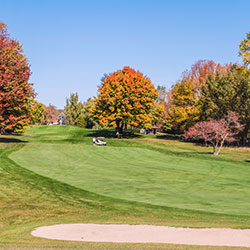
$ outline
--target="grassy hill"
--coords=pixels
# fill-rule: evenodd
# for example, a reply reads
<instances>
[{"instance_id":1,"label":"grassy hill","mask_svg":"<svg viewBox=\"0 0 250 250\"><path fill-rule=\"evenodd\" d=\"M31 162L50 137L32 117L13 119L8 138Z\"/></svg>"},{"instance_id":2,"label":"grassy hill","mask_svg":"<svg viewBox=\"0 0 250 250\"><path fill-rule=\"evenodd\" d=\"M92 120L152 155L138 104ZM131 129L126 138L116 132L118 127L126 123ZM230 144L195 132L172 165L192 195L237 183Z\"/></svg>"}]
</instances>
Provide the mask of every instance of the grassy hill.
<instances>
[{"instance_id":1,"label":"grassy hill","mask_svg":"<svg viewBox=\"0 0 250 250\"><path fill-rule=\"evenodd\" d=\"M249 198L250 194L249 179L250 174L249 149L224 149L221 156L215 158L211 153L211 148L201 147L194 144L181 142L165 136L142 136L127 132L124 139L113 139L113 130L96 131L67 126L38 126L31 129L23 136L0 136L0 246L4 248L11 247L41 247L45 249L49 247L92 249L216 249L207 247L191 247L157 244L121 244L81 243L53 241L31 237L29 232L36 226L59 223L80 222L148 224L196 227L220 227L249 228L250 222L250 212ZM108 147L95 147L91 145L93 136L105 136Z\"/></svg>"}]
</instances>

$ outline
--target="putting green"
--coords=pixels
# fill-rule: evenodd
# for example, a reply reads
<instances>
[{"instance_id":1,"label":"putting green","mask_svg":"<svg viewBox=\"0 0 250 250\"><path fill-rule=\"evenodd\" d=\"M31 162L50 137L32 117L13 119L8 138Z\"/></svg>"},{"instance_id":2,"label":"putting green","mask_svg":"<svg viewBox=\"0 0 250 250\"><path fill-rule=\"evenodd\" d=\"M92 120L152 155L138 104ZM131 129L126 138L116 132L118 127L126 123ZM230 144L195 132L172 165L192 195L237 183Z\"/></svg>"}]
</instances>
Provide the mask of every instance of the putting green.
<instances>
[{"instance_id":1,"label":"putting green","mask_svg":"<svg viewBox=\"0 0 250 250\"><path fill-rule=\"evenodd\" d=\"M97 147L80 144L28 144L20 150L11 154L10 158L23 167L42 175L55 179L73 186L99 194L120 199L143 202L156 205L190 209L197 210L220 213L250 215L250 168L247 164L243 164L239 162L230 162L225 160L213 158L202 159L193 157L183 157L175 155L168 155L152 150L142 148L130 147Z\"/></svg>"}]
</instances>

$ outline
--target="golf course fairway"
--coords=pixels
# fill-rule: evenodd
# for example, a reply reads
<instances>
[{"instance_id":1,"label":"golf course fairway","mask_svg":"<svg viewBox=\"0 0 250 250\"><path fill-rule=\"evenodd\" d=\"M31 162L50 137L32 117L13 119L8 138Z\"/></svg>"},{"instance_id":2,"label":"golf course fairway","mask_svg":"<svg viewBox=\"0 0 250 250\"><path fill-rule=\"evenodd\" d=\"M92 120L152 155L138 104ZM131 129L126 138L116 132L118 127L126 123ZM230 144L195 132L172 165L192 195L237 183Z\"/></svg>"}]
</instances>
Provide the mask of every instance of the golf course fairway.
<instances>
[{"instance_id":1,"label":"golf course fairway","mask_svg":"<svg viewBox=\"0 0 250 250\"><path fill-rule=\"evenodd\" d=\"M213 159L205 159L185 157L174 155L170 155L144 148L128 147L115 147L111 146L103 147L81 144L28 144L18 151L11 154L11 159L21 166L39 174L90 192L122 200L137 201L156 205L220 213L250 215L250 205L249 201L250 193L249 183L250 169L247 164Z\"/></svg>"},{"instance_id":2,"label":"golf course fairway","mask_svg":"<svg viewBox=\"0 0 250 250\"><path fill-rule=\"evenodd\" d=\"M249 148L224 148L218 157L213 156L211 148L184 142L173 136L163 134L154 136L142 135L129 131L125 131L122 139L114 138L114 130L110 129L100 130L83 129L70 126L35 126L22 135L1 136L0 145L0 249L7 249L115 249L163 249L174 250L201 249L205 250L218 249L237 249L229 246L223 247L195 246L148 243L132 244L57 241L39 238L31 236L31 232L36 228L49 225L79 223L151 225L197 228L221 228L248 229L250 224L250 181ZM105 137L106 147L92 146L92 137Z\"/></svg>"}]
</instances>

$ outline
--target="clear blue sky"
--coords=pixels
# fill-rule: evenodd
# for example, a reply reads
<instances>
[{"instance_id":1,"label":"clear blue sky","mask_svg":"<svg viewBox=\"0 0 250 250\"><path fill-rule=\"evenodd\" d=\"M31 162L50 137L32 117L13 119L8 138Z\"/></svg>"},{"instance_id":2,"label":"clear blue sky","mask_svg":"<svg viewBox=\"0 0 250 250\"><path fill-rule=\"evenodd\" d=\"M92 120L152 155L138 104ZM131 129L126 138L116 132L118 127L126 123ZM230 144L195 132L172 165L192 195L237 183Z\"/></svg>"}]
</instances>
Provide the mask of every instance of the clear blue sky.
<instances>
[{"instance_id":1,"label":"clear blue sky","mask_svg":"<svg viewBox=\"0 0 250 250\"><path fill-rule=\"evenodd\" d=\"M97 94L97 87L103 74L112 72L125 66L129 66L139 70L151 78L152 82L156 85L163 85L168 88L180 78L181 74L199 59L211 59L218 63L241 62L238 56L238 45L250 28L250 0L244 0L151 0L50 0L1 0L0 19L8 25L8 30L12 37L20 41L23 46L25 54L30 61L32 73L31 79L38 94L37 99L46 105L50 103L62 109L65 104L65 98L70 96L70 93L78 92L79 96L82 101Z\"/></svg>"}]
</instances>

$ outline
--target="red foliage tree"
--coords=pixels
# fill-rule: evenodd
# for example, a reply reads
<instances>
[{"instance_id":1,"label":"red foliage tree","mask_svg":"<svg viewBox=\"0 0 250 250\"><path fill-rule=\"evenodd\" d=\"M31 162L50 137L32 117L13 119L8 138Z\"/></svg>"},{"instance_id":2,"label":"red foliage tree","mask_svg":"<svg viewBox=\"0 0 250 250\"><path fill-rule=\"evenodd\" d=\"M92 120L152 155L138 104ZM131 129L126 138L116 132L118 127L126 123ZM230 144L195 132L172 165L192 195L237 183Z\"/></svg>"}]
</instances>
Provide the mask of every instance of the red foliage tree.
<instances>
[{"instance_id":1,"label":"red foliage tree","mask_svg":"<svg viewBox=\"0 0 250 250\"><path fill-rule=\"evenodd\" d=\"M191 66L191 70L187 73L191 79L194 88L199 89L201 88L203 84L205 84L207 80L210 75L215 75L217 71L225 74L232 66L232 64L224 64L226 65L217 64L212 60L198 60L196 63Z\"/></svg>"},{"instance_id":2,"label":"red foliage tree","mask_svg":"<svg viewBox=\"0 0 250 250\"><path fill-rule=\"evenodd\" d=\"M42 124L47 125L52 124L58 121L59 116L61 112L60 110L56 110L58 109L53 105L50 104L48 107L45 107L45 110L42 121Z\"/></svg>"},{"instance_id":3,"label":"red foliage tree","mask_svg":"<svg viewBox=\"0 0 250 250\"><path fill-rule=\"evenodd\" d=\"M95 102L95 107L93 111L94 116L98 119L101 124L116 127L117 136L122 132L123 127L127 125L131 125L136 127L141 126L150 126L153 119L153 116L151 110L158 95L157 91L151 81L141 73L129 67L125 67L121 70L119 70L105 77L102 84L99 89L99 94Z\"/></svg>"},{"instance_id":4,"label":"red foliage tree","mask_svg":"<svg viewBox=\"0 0 250 250\"><path fill-rule=\"evenodd\" d=\"M234 136L237 134L237 130L241 129L241 125L238 121L238 117L235 113L231 112L224 118L219 120L214 120L198 122L193 126L189 128L189 130L184 133L184 139L202 140L206 143L211 143L213 147L213 154L218 156L223 146L225 141L230 142L232 142L236 140Z\"/></svg>"},{"instance_id":5,"label":"red foliage tree","mask_svg":"<svg viewBox=\"0 0 250 250\"><path fill-rule=\"evenodd\" d=\"M30 74L30 70L27 59L23 54L22 46L16 41L10 38L4 23L0 22L0 127L1 133L6 132L10 133L13 132L23 132L24 127L28 125L31 122L30 111L31 100L34 98L35 94L31 84L28 81Z\"/></svg>"}]
</instances>

